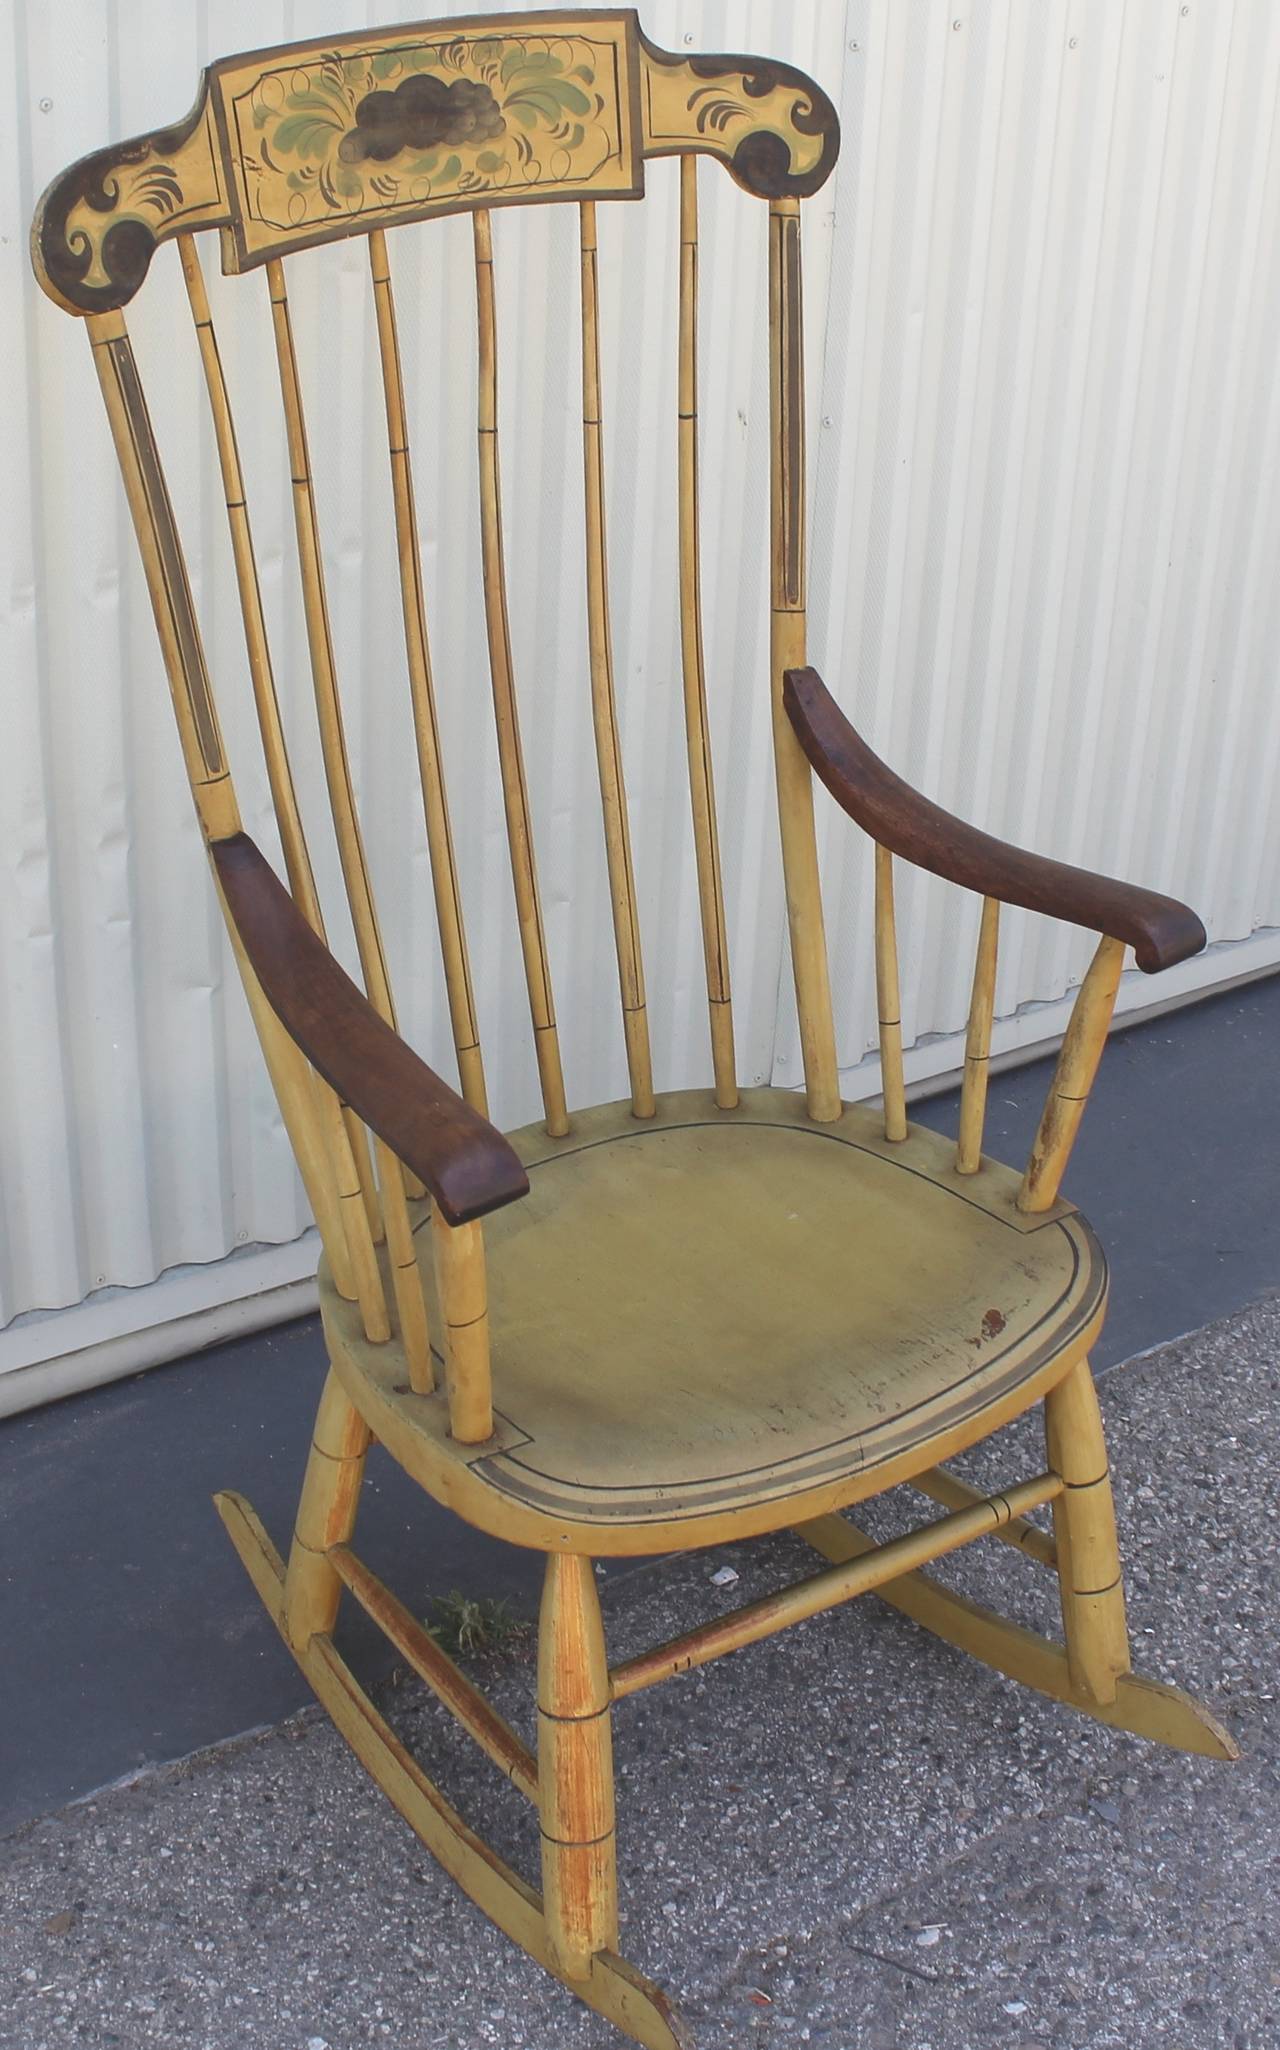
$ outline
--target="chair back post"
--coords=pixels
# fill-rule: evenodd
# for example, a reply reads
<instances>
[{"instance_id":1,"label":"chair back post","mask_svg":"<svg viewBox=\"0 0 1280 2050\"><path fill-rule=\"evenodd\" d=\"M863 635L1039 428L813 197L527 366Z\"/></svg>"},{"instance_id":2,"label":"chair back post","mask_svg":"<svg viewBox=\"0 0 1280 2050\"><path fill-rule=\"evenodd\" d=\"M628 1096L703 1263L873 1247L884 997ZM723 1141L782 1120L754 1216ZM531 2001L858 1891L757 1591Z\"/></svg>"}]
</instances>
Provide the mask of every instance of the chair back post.
<instances>
[{"instance_id":1,"label":"chair back post","mask_svg":"<svg viewBox=\"0 0 1280 2050\"><path fill-rule=\"evenodd\" d=\"M785 672L806 663L805 447L800 218L798 198L785 196L770 201L769 309L771 427L771 664L774 759L789 933L808 1110L814 1121L833 1122L841 1109L813 805L812 773L782 702Z\"/></svg>"}]
</instances>

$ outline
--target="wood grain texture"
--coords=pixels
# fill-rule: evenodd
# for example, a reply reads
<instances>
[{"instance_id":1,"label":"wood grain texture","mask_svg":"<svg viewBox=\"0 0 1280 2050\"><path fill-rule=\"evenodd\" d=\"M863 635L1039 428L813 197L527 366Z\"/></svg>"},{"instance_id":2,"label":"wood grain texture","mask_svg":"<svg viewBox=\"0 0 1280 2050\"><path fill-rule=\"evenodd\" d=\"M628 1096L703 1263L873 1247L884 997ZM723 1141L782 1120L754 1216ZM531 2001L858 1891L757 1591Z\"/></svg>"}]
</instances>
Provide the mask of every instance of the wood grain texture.
<instances>
[{"instance_id":1,"label":"wood grain texture","mask_svg":"<svg viewBox=\"0 0 1280 2050\"><path fill-rule=\"evenodd\" d=\"M425 1184L451 1224L472 1220L527 1193L529 1179L507 1140L474 1111L385 1024L312 931L252 839L240 834L212 845L209 852L238 934L270 1005L314 1067Z\"/></svg>"},{"instance_id":2,"label":"wood grain texture","mask_svg":"<svg viewBox=\"0 0 1280 2050\"><path fill-rule=\"evenodd\" d=\"M1194 912L1177 900L1012 846L961 821L915 791L873 754L847 719L814 669L796 666L786 675L784 697L789 720L811 764L838 804L882 845L934 874L988 896L1089 928L1132 944L1139 968L1151 974L1198 953L1207 942L1204 927Z\"/></svg>"}]
</instances>

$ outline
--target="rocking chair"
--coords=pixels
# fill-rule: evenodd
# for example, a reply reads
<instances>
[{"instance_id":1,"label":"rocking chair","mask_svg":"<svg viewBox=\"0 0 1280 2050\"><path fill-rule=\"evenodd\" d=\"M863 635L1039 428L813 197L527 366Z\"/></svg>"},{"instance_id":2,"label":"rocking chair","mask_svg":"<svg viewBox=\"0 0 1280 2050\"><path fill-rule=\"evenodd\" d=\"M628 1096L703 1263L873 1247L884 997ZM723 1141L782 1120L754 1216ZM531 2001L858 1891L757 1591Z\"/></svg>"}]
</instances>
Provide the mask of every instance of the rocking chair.
<instances>
[{"instance_id":1,"label":"rocking chair","mask_svg":"<svg viewBox=\"0 0 1280 2050\"><path fill-rule=\"evenodd\" d=\"M620 2029L655 2049L685 2040L667 1997L618 1955L611 1704L868 1590L997 1670L1105 1723L1208 1757L1235 1756L1228 1734L1190 1697L1131 1671L1106 1450L1087 1356L1105 1315L1107 1267L1091 1228L1059 1190L1107 1034L1127 947L1153 973L1201 949L1201 922L1181 903L1016 849L961 823L909 788L868 750L807 660L800 205L827 181L839 148L835 109L800 71L750 57L666 55L624 10L499 16L377 30L231 57L207 69L194 111L174 127L90 155L49 187L33 227L34 264L45 292L86 324L136 528L193 795L250 1008L323 1244L319 1286L329 1363L287 1563L240 1495L216 1498L230 1536L284 1640L357 1756L446 1870L505 1932ZM519 726L500 499L493 210L527 202L572 204L580 234L587 648L629 1098L569 1111ZM686 737L707 1002L710 1088L655 1095L611 647L597 287L597 205L642 196L647 157L679 157L678 524ZM739 1089L703 663L699 562L697 157L711 157L767 212L771 397L771 667L774 762L805 1091ZM343 236L364 240L376 317L409 683L459 1094L400 1038L347 754L287 277L296 252ZM389 243L401 225L461 211L474 231L481 545L491 687L515 901L544 1117L505 1137L490 1124L432 678ZM226 273L266 272L320 747L364 988L331 954L277 702L240 457L196 238L216 227ZM163 241L176 241L212 418L254 697L288 887L242 827L176 522L123 313ZM544 1554L535 1754L351 1548L366 1453L376 1437L432 1497L481 1530ZM1099 933L1025 1172L981 1153L1001 905L1023 906ZM907 1121L893 899L895 857L982 897L957 1144ZM334 1646L343 1591L358 1601L540 1818L541 1893L467 1827L392 1731ZM794 1526L826 1563L798 1583L611 1668L592 1562L735 1540ZM882 1109L841 1102L813 814L813 774L873 843ZM990 1533L1057 1575L1065 1642L1047 1640L940 1586L921 1567ZM1043 1402L1046 1469L986 1496L941 1463ZM907 1535L873 1545L844 1512L905 1482L946 1512ZM1051 1503L1053 1538L1028 1518Z\"/></svg>"}]
</instances>

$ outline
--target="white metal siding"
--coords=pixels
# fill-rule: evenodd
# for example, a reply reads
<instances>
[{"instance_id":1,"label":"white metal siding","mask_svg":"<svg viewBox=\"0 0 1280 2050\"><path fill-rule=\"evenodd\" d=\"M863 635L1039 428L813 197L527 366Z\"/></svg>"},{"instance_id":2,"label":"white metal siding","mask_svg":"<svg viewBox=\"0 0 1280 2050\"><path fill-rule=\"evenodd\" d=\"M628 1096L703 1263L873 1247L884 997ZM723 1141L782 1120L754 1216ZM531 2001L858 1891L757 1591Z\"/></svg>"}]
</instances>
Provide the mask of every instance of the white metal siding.
<instances>
[{"instance_id":1,"label":"white metal siding","mask_svg":"<svg viewBox=\"0 0 1280 2050\"><path fill-rule=\"evenodd\" d=\"M1280 927L1277 406L1280 12L1264 0L989 0L658 2L641 18L667 48L752 48L798 62L839 95L845 143L835 182L808 208L812 656L872 744L929 794L1002 835L1185 895L1207 918L1219 978L1280 955L1256 928ZM200 9L17 0L2 61L15 99L3 122L0 423L10 486L0 498L5 745L0 764L0 1324L250 1246L296 1240L308 1221L218 924L179 759L152 625L84 336L37 294L26 263L26 225L43 182L86 148L175 118L208 57L358 21L350 1L210 0ZM570 1098L588 1102L626 1090L586 684L573 210L497 215L504 492L516 668ZM600 209L614 630L657 1079L675 1087L709 1070L683 748L675 603L674 437L645 432L645 414L675 415L675 166L653 164L649 206ZM703 169L702 431L708 667L742 1079L798 1081L768 747L763 209ZM409 1037L452 1074L408 711L366 260L358 243L298 257L290 274L350 739L398 998ZM506 860L479 595L469 226L455 221L392 237L441 718L493 1110L508 1125L536 1114L537 1095ZM247 829L272 844L216 474L176 258L164 250L130 320L188 546ZM339 878L324 809L275 398L263 279L220 281L202 241L238 421L279 683L329 903ZM964 1018L976 905L903 871L898 902L910 1075L946 1069ZM875 1088L869 850L819 797L842 1061L851 1091ZM1083 965L1087 940L1017 913L1006 918L998 998L1005 1044L1036 1037ZM69 1346L64 1317L0 1334L0 1373ZM249 1259L223 1269L227 1296L244 1292ZM134 1322L168 1314L162 1285Z\"/></svg>"}]
</instances>

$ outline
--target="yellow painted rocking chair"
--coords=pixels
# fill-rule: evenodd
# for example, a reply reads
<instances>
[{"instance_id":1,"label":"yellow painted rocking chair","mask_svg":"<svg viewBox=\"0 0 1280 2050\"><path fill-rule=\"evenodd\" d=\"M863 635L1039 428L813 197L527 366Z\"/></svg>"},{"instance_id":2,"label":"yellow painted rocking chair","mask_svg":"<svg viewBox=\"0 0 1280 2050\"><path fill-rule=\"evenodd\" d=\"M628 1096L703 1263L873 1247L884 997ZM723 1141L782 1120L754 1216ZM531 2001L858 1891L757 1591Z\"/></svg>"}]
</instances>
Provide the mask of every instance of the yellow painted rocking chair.
<instances>
[{"instance_id":1,"label":"yellow painted rocking chair","mask_svg":"<svg viewBox=\"0 0 1280 2050\"><path fill-rule=\"evenodd\" d=\"M422 1840L494 1922L592 2006L651 2047L685 2040L665 1995L617 1955L611 1703L869 1589L993 1668L1111 1725L1208 1756L1233 1757L1232 1741L1200 1704L1131 1671L1105 1447L1087 1354L1104 1316L1107 1271L1096 1238L1058 1189L1103 1047L1127 947L1153 972L1201 948L1200 921L1179 903L1008 847L942 813L871 755L806 660L800 213L837 158L835 110L816 84L787 66L744 57L673 57L650 45L628 9L417 24L231 57L208 69L194 111L174 128L90 155L51 185L34 223L34 265L48 295L86 323L141 549L195 802L252 1013L323 1243L320 1289L329 1369L286 1565L246 1500L224 1493L219 1511L262 1599L334 1722ZM630 1099L569 1112L562 1070L517 712L501 528L492 208L528 201L574 205L580 229L586 565L591 692ZM647 157L680 157L678 382L679 590L689 775L708 1002L711 1088L655 1096L613 676L605 537L596 204L642 195ZM805 1093L738 1089L701 645L696 348L699 154L715 159L768 214L773 738L791 953L804 1059ZM339 237L364 238L376 315L408 669L439 929L461 1095L399 1038L345 744L286 275L294 251ZM432 685L388 231L454 211L470 213L474 235L481 538L492 691L511 867L545 1118L505 1138L489 1122ZM226 272L266 270L320 741L364 991L329 953L275 693L240 459L196 241L216 227ZM180 541L123 313L161 241L176 240L210 404L262 743L289 887L241 827ZM545 1554L535 1755L350 1547L366 1454L375 1436L431 1496L480 1529ZM1001 903L1086 925L1102 936L1074 1010L1028 1167L1020 1175L981 1154ZM957 1145L907 1123L892 899L896 855L983 897ZM332 1631L345 1588L539 1813L541 1894L469 1829L394 1735L335 1649ZM708 1545L794 1525L828 1563L798 1584L610 1668L592 1561ZM882 1111L840 1102L813 817L812 773L874 842ZM990 1532L1058 1575L1065 1643L1046 1640L940 1587L920 1567ZM939 1463L1043 1401L1046 1469L986 1498ZM841 1512L906 1481L947 1513L876 1547ZM1026 1517L1052 1503L1052 1540Z\"/></svg>"}]
</instances>

